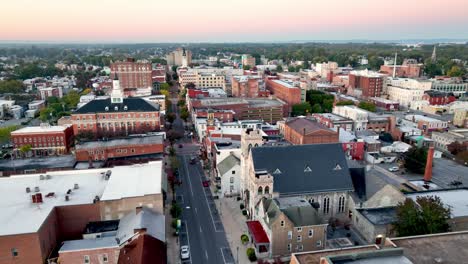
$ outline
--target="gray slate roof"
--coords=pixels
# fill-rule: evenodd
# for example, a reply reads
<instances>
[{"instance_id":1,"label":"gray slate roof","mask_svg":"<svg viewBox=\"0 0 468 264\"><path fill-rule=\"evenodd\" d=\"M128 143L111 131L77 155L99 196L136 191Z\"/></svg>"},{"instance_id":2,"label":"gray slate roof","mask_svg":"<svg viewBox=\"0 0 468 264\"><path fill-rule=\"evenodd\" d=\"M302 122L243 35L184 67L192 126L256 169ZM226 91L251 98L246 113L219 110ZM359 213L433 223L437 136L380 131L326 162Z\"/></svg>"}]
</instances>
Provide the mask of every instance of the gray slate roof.
<instances>
[{"instance_id":1,"label":"gray slate roof","mask_svg":"<svg viewBox=\"0 0 468 264\"><path fill-rule=\"evenodd\" d=\"M120 243L124 242L130 238L134 235L134 230L139 229L146 228L146 233L159 240L165 243L165 215L155 213L144 207L137 215L135 210L134 210L120 219L120 221L116 237L119 239Z\"/></svg>"},{"instance_id":2,"label":"gray slate roof","mask_svg":"<svg viewBox=\"0 0 468 264\"><path fill-rule=\"evenodd\" d=\"M268 171L274 178L274 191L280 193L280 195L296 195L308 193L312 193L332 191L342 191L353 190L353 185L341 143L335 143L331 144L296 145L290 146L260 147L252 147L252 158L255 171ZM336 169L338 164L340 169Z\"/></svg>"},{"instance_id":3,"label":"gray slate roof","mask_svg":"<svg viewBox=\"0 0 468 264\"><path fill-rule=\"evenodd\" d=\"M240 160L235 155L231 154L227 157L217 165L220 175L223 175L232 169L234 166L239 165L240 165Z\"/></svg>"},{"instance_id":4,"label":"gray slate roof","mask_svg":"<svg viewBox=\"0 0 468 264\"><path fill-rule=\"evenodd\" d=\"M292 222L295 227L309 226L322 224L322 219L319 215L316 209L309 204L305 205L289 206L281 209L276 199L268 199L264 198L262 201L264 210L270 221L265 221L269 226L273 223L276 218L282 213Z\"/></svg>"},{"instance_id":5,"label":"gray slate roof","mask_svg":"<svg viewBox=\"0 0 468 264\"><path fill-rule=\"evenodd\" d=\"M96 99L89 102L77 110L73 114L103 113L124 112L150 112L159 111L159 105L140 98L124 98L122 104L111 103L111 99L110 98L106 99ZM124 106L127 106L127 111L124 110ZM117 106L119 110L115 110L115 106ZM107 112L105 109L107 106L109 109Z\"/></svg>"}]
</instances>

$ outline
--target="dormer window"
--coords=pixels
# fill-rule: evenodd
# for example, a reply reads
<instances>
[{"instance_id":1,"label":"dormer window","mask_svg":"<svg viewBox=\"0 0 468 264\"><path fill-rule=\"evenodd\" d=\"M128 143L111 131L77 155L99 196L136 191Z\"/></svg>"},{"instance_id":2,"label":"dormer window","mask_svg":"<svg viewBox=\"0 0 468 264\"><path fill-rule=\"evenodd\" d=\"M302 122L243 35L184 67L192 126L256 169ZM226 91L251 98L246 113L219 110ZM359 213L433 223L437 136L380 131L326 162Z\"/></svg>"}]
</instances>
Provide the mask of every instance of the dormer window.
<instances>
[{"instance_id":1,"label":"dormer window","mask_svg":"<svg viewBox=\"0 0 468 264\"><path fill-rule=\"evenodd\" d=\"M332 170L341 170L342 169L340 165L338 164L336 164L335 168Z\"/></svg>"},{"instance_id":2,"label":"dormer window","mask_svg":"<svg viewBox=\"0 0 468 264\"><path fill-rule=\"evenodd\" d=\"M272 173L275 174L281 174L282 173L278 168Z\"/></svg>"},{"instance_id":3,"label":"dormer window","mask_svg":"<svg viewBox=\"0 0 468 264\"><path fill-rule=\"evenodd\" d=\"M308 166L306 166L304 170L304 172L312 172L311 168Z\"/></svg>"}]
</instances>

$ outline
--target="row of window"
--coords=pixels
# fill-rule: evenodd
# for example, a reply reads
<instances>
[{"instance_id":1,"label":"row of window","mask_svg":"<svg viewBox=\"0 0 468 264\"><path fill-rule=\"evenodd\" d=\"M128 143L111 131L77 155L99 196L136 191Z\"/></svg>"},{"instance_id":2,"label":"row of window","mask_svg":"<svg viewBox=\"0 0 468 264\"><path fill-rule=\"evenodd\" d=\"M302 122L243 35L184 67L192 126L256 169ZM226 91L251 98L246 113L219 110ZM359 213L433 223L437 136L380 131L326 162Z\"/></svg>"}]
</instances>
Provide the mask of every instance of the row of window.
<instances>
[{"instance_id":1,"label":"row of window","mask_svg":"<svg viewBox=\"0 0 468 264\"><path fill-rule=\"evenodd\" d=\"M302 244L298 244L297 246L296 244L296 251L303 251L303 246ZM316 247L321 247L322 245L322 241L320 240L319 239L316 243ZM292 248L292 245L290 244L288 244L287 247L288 252L291 252Z\"/></svg>"},{"instance_id":2,"label":"row of window","mask_svg":"<svg viewBox=\"0 0 468 264\"><path fill-rule=\"evenodd\" d=\"M35 142L33 143L40 142L45 142L43 143L50 142L62 142L63 144L64 138L65 137L60 136L52 137L54 136L49 137L45 137L45 136L43 137L31 137L27 138L17 137L13 138L13 142L16 143L20 144L23 143L30 143Z\"/></svg>"},{"instance_id":3,"label":"row of window","mask_svg":"<svg viewBox=\"0 0 468 264\"><path fill-rule=\"evenodd\" d=\"M120 123L116 122L114 123L110 122L108 123L98 123L97 122L96 127L104 127L102 128L111 127L130 127L134 126L135 127L138 125L149 127L151 127L157 125L157 123L155 122L145 122L147 123L141 122L143 123L137 122L133 122L133 124L129 122L126 124L123 122ZM94 124L78 124L77 127L79 129L86 129L90 128L90 129L94 128Z\"/></svg>"},{"instance_id":4,"label":"row of window","mask_svg":"<svg viewBox=\"0 0 468 264\"><path fill-rule=\"evenodd\" d=\"M98 115L98 118L101 119L118 119L127 117L130 118L151 118L149 117L155 118L156 116L156 114L155 113L151 114L147 113L145 114L139 113L141 114L134 114L128 113L130 114L120 114L120 116L118 115ZM93 118L93 116L78 116L77 119L78 120L86 121L87 120L92 120Z\"/></svg>"},{"instance_id":5,"label":"row of window","mask_svg":"<svg viewBox=\"0 0 468 264\"><path fill-rule=\"evenodd\" d=\"M108 261L108 254L103 254L98 256L98 259L100 259L100 262L107 263ZM90 257L91 256L87 255L82 256L84 257L84 262L85 264L87 263L91 263Z\"/></svg>"}]
</instances>

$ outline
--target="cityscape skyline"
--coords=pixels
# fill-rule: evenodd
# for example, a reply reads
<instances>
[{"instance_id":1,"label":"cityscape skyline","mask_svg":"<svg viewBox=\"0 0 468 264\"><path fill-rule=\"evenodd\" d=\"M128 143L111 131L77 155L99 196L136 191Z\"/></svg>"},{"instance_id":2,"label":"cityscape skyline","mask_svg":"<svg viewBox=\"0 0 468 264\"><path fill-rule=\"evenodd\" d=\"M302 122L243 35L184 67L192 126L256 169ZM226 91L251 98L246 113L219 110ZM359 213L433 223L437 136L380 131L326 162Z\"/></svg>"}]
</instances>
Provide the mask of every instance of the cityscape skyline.
<instances>
[{"instance_id":1,"label":"cityscape skyline","mask_svg":"<svg viewBox=\"0 0 468 264\"><path fill-rule=\"evenodd\" d=\"M143 0L137 5L131 5L127 0L101 1L97 2L84 0L78 5L68 2L48 0L39 3L26 0L4 3L6 14L0 18L0 24L5 25L1 32L0 41L81 42L276 42L326 40L382 40L443 38L454 39L465 39L468 34L468 29L462 27L468 23L468 18L463 14L468 8L468 2L459 0L449 0L444 2L427 1L423 8L416 2L395 1L391 3L377 3L367 0L340 3L339 1L316 3L300 0L288 5L273 5L263 0L252 2L241 0L235 4L227 3L220 4L213 0L207 0L194 2L183 0L174 9L171 3Z\"/></svg>"}]
</instances>

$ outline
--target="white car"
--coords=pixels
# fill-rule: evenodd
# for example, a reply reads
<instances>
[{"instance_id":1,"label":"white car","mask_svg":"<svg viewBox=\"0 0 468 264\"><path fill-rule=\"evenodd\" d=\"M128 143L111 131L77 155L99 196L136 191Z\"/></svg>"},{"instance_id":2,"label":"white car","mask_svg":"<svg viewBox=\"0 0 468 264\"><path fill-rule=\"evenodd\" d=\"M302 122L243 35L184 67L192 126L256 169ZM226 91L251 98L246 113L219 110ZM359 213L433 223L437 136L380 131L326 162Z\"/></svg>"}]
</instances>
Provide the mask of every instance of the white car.
<instances>
[{"instance_id":1,"label":"white car","mask_svg":"<svg viewBox=\"0 0 468 264\"><path fill-rule=\"evenodd\" d=\"M182 260L186 260L190 258L189 246L185 245L183 247L182 245L180 250L181 258Z\"/></svg>"},{"instance_id":2,"label":"white car","mask_svg":"<svg viewBox=\"0 0 468 264\"><path fill-rule=\"evenodd\" d=\"M392 167L388 169L390 172L395 172L399 170L399 167L398 167L394 166L396 167Z\"/></svg>"}]
</instances>

